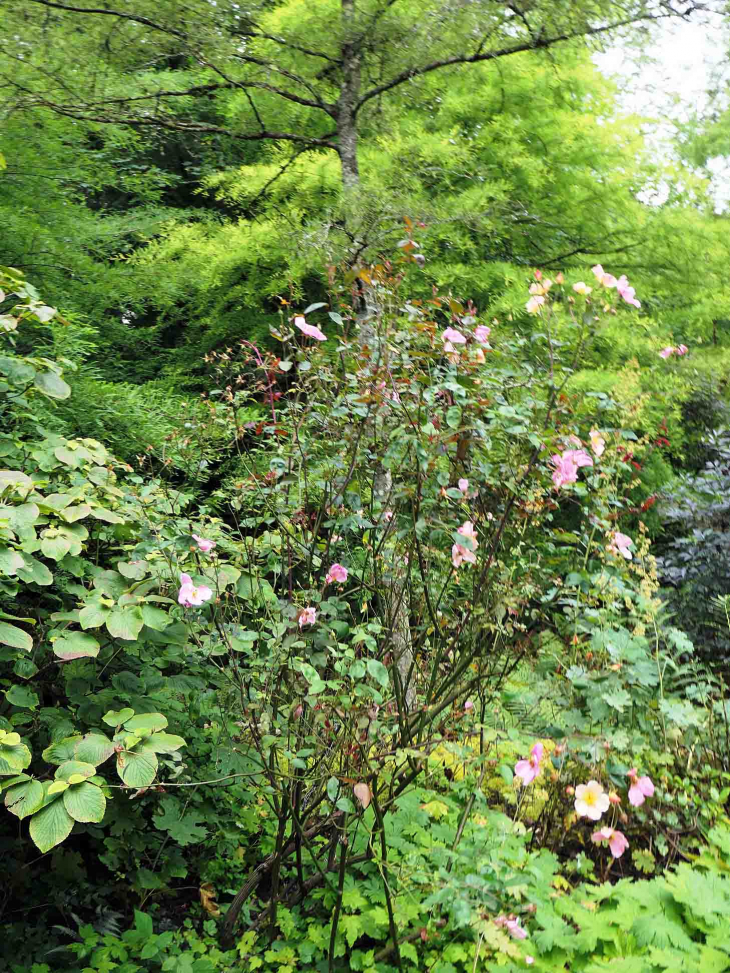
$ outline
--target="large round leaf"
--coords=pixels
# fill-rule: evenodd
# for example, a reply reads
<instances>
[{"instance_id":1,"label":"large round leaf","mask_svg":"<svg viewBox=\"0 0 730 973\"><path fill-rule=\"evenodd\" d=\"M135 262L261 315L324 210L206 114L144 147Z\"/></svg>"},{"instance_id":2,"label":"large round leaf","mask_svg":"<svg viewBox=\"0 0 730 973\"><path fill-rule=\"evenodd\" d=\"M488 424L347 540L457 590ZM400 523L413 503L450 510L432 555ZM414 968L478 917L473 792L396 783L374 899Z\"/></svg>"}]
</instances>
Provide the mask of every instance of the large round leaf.
<instances>
[{"instance_id":1,"label":"large round leaf","mask_svg":"<svg viewBox=\"0 0 730 973\"><path fill-rule=\"evenodd\" d=\"M113 637L131 641L135 641L144 625L144 621L140 607L114 608L106 618L106 628Z\"/></svg>"},{"instance_id":2,"label":"large round leaf","mask_svg":"<svg viewBox=\"0 0 730 973\"><path fill-rule=\"evenodd\" d=\"M122 751L117 754L117 768L119 775L126 785L138 788L150 785L156 777L158 766L158 762L154 753L138 753L134 751Z\"/></svg>"},{"instance_id":3,"label":"large round leaf","mask_svg":"<svg viewBox=\"0 0 730 973\"><path fill-rule=\"evenodd\" d=\"M127 732L161 730L168 726L168 722L164 715L157 713L149 713L147 714L139 714L127 720L124 724L124 731Z\"/></svg>"},{"instance_id":4,"label":"large round leaf","mask_svg":"<svg viewBox=\"0 0 730 973\"><path fill-rule=\"evenodd\" d=\"M75 752L75 747L82 739L81 735L74 735L55 742L53 743L42 752L42 756L45 761L56 764L61 764L65 761L73 759Z\"/></svg>"},{"instance_id":5,"label":"large round leaf","mask_svg":"<svg viewBox=\"0 0 730 973\"><path fill-rule=\"evenodd\" d=\"M63 800L58 797L32 816L29 829L31 838L40 851L44 853L62 842L70 833L73 827L74 821L65 808Z\"/></svg>"},{"instance_id":6,"label":"large round leaf","mask_svg":"<svg viewBox=\"0 0 730 973\"><path fill-rule=\"evenodd\" d=\"M91 635L83 632L69 632L53 641L53 650L56 656L66 661L76 659L88 657L94 658L98 656L100 648L99 642Z\"/></svg>"},{"instance_id":7,"label":"large round leaf","mask_svg":"<svg viewBox=\"0 0 730 973\"><path fill-rule=\"evenodd\" d=\"M55 773L56 779L67 781L74 775L79 775L85 778L93 776L96 772L96 767L94 764L77 760L68 760L61 764L57 769Z\"/></svg>"},{"instance_id":8,"label":"large round leaf","mask_svg":"<svg viewBox=\"0 0 730 973\"><path fill-rule=\"evenodd\" d=\"M28 767L31 761L31 750L24 744L9 745L0 744L0 775L12 774L16 774L24 770Z\"/></svg>"},{"instance_id":9,"label":"large round leaf","mask_svg":"<svg viewBox=\"0 0 730 973\"><path fill-rule=\"evenodd\" d=\"M139 752L164 753L171 753L176 751L186 745L186 741L181 737L176 735L163 732L155 732L141 742L136 749Z\"/></svg>"},{"instance_id":10,"label":"large round leaf","mask_svg":"<svg viewBox=\"0 0 730 973\"><path fill-rule=\"evenodd\" d=\"M6 791L4 802L7 809L21 820L31 814L42 806L44 798L44 789L42 783L36 780L29 780L10 788Z\"/></svg>"},{"instance_id":11,"label":"large round leaf","mask_svg":"<svg viewBox=\"0 0 730 973\"><path fill-rule=\"evenodd\" d=\"M75 747L75 756L78 760L93 764L97 766L109 758L114 753L114 744L110 741L103 734L97 733L89 733L79 740Z\"/></svg>"},{"instance_id":12,"label":"large round leaf","mask_svg":"<svg viewBox=\"0 0 730 973\"><path fill-rule=\"evenodd\" d=\"M94 784L85 781L71 786L63 793L63 802L67 811L76 822L101 822L104 816L106 807L106 800L100 788Z\"/></svg>"}]
</instances>

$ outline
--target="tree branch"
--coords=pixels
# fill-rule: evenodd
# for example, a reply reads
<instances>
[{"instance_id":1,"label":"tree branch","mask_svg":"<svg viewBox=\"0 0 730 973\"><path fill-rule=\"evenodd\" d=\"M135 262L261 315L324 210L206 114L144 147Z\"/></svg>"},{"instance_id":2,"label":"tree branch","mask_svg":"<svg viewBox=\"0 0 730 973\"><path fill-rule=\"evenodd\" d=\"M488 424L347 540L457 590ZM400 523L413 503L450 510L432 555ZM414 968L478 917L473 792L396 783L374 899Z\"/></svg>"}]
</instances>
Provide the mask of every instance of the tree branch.
<instances>
[{"instance_id":1,"label":"tree branch","mask_svg":"<svg viewBox=\"0 0 730 973\"><path fill-rule=\"evenodd\" d=\"M479 47L474 54L460 54L434 61L425 65L406 69L389 80L378 85L363 94L356 106L356 112L371 99L412 79L446 67L457 66L488 61L531 50L547 49L553 45L581 37L592 37L640 22L652 21L680 16L679 12L667 7L668 12L663 14L646 14L628 18L598 27L572 31L548 37L542 35L525 42L483 53ZM695 9L703 9L703 5L696 4L681 14L684 18Z\"/></svg>"},{"instance_id":2,"label":"tree branch","mask_svg":"<svg viewBox=\"0 0 730 973\"><path fill-rule=\"evenodd\" d=\"M107 15L131 21L161 32L173 35L183 39L187 39L186 34L174 28L165 26L155 22L146 17L106 8L90 8L73 6L49 0L28 0L45 7L83 14Z\"/></svg>"}]
</instances>

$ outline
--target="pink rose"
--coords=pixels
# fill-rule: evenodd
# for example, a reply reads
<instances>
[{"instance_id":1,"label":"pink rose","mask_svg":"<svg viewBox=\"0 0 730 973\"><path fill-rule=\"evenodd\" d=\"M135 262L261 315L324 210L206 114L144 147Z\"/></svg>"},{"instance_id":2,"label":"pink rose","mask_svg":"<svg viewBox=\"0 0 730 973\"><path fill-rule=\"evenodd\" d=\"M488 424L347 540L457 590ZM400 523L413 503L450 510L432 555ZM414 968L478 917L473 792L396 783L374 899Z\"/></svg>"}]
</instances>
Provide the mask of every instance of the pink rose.
<instances>
[{"instance_id":1,"label":"pink rose","mask_svg":"<svg viewBox=\"0 0 730 973\"><path fill-rule=\"evenodd\" d=\"M338 563L334 563L330 568L325 579L325 585L334 582L341 584L347 580L348 574L348 570L342 565Z\"/></svg>"},{"instance_id":2,"label":"pink rose","mask_svg":"<svg viewBox=\"0 0 730 973\"><path fill-rule=\"evenodd\" d=\"M628 793L629 802L635 807L641 806L647 797L652 797L655 789L652 780L647 776L638 777L636 767L629 770L627 775L631 782Z\"/></svg>"},{"instance_id":3,"label":"pink rose","mask_svg":"<svg viewBox=\"0 0 730 973\"><path fill-rule=\"evenodd\" d=\"M178 594L178 603L186 607L196 607L201 605L212 597L213 593L211 589L205 585L194 585L190 575L184 573L180 575L181 585Z\"/></svg>"},{"instance_id":4,"label":"pink rose","mask_svg":"<svg viewBox=\"0 0 730 973\"><path fill-rule=\"evenodd\" d=\"M194 534L191 535L197 543L199 550L203 553L209 553L212 549L216 547L216 542L199 536Z\"/></svg>"},{"instance_id":5,"label":"pink rose","mask_svg":"<svg viewBox=\"0 0 730 973\"><path fill-rule=\"evenodd\" d=\"M518 761L515 765L514 771L515 775L520 778L525 786L532 782L541 773L541 762L544 750L542 743L538 742L533 747L529 758Z\"/></svg>"},{"instance_id":6,"label":"pink rose","mask_svg":"<svg viewBox=\"0 0 730 973\"><path fill-rule=\"evenodd\" d=\"M320 341L326 341L327 337L318 327L307 324L303 316L297 316L294 320L295 326L301 330L306 335Z\"/></svg>"},{"instance_id":7,"label":"pink rose","mask_svg":"<svg viewBox=\"0 0 730 973\"><path fill-rule=\"evenodd\" d=\"M315 625L317 613L314 607L309 606L302 610L298 619L299 627L301 628L305 625Z\"/></svg>"},{"instance_id":8,"label":"pink rose","mask_svg":"<svg viewBox=\"0 0 730 973\"><path fill-rule=\"evenodd\" d=\"M630 845L623 833L610 827L606 826L592 834L592 841L597 844L607 843L613 857L618 859Z\"/></svg>"}]
</instances>

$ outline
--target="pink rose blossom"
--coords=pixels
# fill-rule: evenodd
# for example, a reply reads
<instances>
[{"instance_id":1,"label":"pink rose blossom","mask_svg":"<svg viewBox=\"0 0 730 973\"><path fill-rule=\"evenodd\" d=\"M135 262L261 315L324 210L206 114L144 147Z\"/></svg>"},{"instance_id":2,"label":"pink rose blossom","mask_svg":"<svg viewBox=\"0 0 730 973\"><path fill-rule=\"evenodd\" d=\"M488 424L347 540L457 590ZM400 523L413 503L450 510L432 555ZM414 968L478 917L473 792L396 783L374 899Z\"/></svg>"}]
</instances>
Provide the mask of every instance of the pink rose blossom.
<instances>
[{"instance_id":1,"label":"pink rose blossom","mask_svg":"<svg viewBox=\"0 0 730 973\"><path fill-rule=\"evenodd\" d=\"M193 533L192 536L197 543L199 550L203 553L209 553L212 549L216 547L216 542L199 536Z\"/></svg>"},{"instance_id":2,"label":"pink rose blossom","mask_svg":"<svg viewBox=\"0 0 730 973\"><path fill-rule=\"evenodd\" d=\"M673 346L666 346L658 353L661 358L666 359L676 352Z\"/></svg>"},{"instance_id":3,"label":"pink rose blossom","mask_svg":"<svg viewBox=\"0 0 730 973\"><path fill-rule=\"evenodd\" d=\"M636 768L633 768L628 771L628 776L631 782L628 793L629 802L635 807L641 806L647 797L652 797L654 793L654 784L648 776L638 777Z\"/></svg>"},{"instance_id":4,"label":"pink rose blossom","mask_svg":"<svg viewBox=\"0 0 730 973\"><path fill-rule=\"evenodd\" d=\"M474 709L474 704L472 700L467 700L466 702L465 700L464 708L465 712L468 712Z\"/></svg>"},{"instance_id":5,"label":"pink rose blossom","mask_svg":"<svg viewBox=\"0 0 730 973\"><path fill-rule=\"evenodd\" d=\"M480 325L475 329L474 336L477 342L485 345L488 341L489 337L491 333L491 329L488 326Z\"/></svg>"},{"instance_id":6,"label":"pink rose blossom","mask_svg":"<svg viewBox=\"0 0 730 973\"><path fill-rule=\"evenodd\" d=\"M592 288L587 285L584 281L579 281L573 285L573 290L577 293L583 296L588 296L591 292Z\"/></svg>"},{"instance_id":7,"label":"pink rose blossom","mask_svg":"<svg viewBox=\"0 0 730 973\"><path fill-rule=\"evenodd\" d=\"M614 532L611 536L611 541L607 547L608 551L616 556L620 555L626 559L631 560L633 556L629 548L633 545L633 541L629 536L619 532Z\"/></svg>"},{"instance_id":8,"label":"pink rose blossom","mask_svg":"<svg viewBox=\"0 0 730 973\"><path fill-rule=\"evenodd\" d=\"M616 287L618 283L617 279L613 275L606 273L600 264L593 267L592 271L600 284L605 287L610 288Z\"/></svg>"},{"instance_id":9,"label":"pink rose blossom","mask_svg":"<svg viewBox=\"0 0 730 973\"><path fill-rule=\"evenodd\" d=\"M519 925L519 921L512 915L508 917L504 916L499 916L494 919L494 924L501 928L505 928L512 938L523 940L527 938L528 934L526 930Z\"/></svg>"},{"instance_id":10,"label":"pink rose blossom","mask_svg":"<svg viewBox=\"0 0 730 973\"><path fill-rule=\"evenodd\" d=\"M469 483L468 479L464 478L460 478L458 481L458 488L462 493L467 493L469 489Z\"/></svg>"},{"instance_id":11,"label":"pink rose blossom","mask_svg":"<svg viewBox=\"0 0 730 973\"><path fill-rule=\"evenodd\" d=\"M688 348L685 344L681 344L675 349L677 355L682 356L688 353Z\"/></svg>"},{"instance_id":12,"label":"pink rose blossom","mask_svg":"<svg viewBox=\"0 0 730 973\"><path fill-rule=\"evenodd\" d=\"M307 324L303 316L297 316L294 320L295 326L301 330L306 335L320 341L326 341L327 337L318 327Z\"/></svg>"},{"instance_id":13,"label":"pink rose blossom","mask_svg":"<svg viewBox=\"0 0 730 973\"><path fill-rule=\"evenodd\" d=\"M613 857L619 859L630 844L623 833L610 827L606 826L592 834L592 841L597 844L603 843L607 843Z\"/></svg>"},{"instance_id":14,"label":"pink rose blossom","mask_svg":"<svg viewBox=\"0 0 730 973\"><path fill-rule=\"evenodd\" d=\"M181 585L178 594L178 603L186 607L200 606L211 598L213 594L212 589L205 585L194 585L191 576L183 572L180 576Z\"/></svg>"},{"instance_id":15,"label":"pink rose blossom","mask_svg":"<svg viewBox=\"0 0 730 973\"><path fill-rule=\"evenodd\" d=\"M532 782L541 772L541 761L543 756L544 750L542 743L538 742L532 748L530 757L516 762L514 770L515 776L520 777L524 787Z\"/></svg>"},{"instance_id":16,"label":"pink rose blossom","mask_svg":"<svg viewBox=\"0 0 730 973\"><path fill-rule=\"evenodd\" d=\"M393 511L389 510L386 510L383 515L384 518L386 522L390 522L394 516Z\"/></svg>"},{"instance_id":17,"label":"pink rose blossom","mask_svg":"<svg viewBox=\"0 0 730 973\"><path fill-rule=\"evenodd\" d=\"M473 550L455 542L452 548L452 562L455 567L460 567L462 563L472 564L476 563L476 556L475 551L478 546L477 536L472 522L467 521L462 526L458 528L458 533L472 541Z\"/></svg>"},{"instance_id":18,"label":"pink rose blossom","mask_svg":"<svg viewBox=\"0 0 730 973\"><path fill-rule=\"evenodd\" d=\"M309 606L302 610L298 619L299 627L301 628L305 625L313 625L316 621L316 611L314 607Z\"/></svg>"},{"instance_id":19,"label":"pink rose blossom","mask_svg":"<svg viewBox=\"0 0 730 973\"><path fill-rule=\"evenodd\" d=\"M625 275L622 275L617 281L616 286L619 294L625 302L638 308L640 308L641 304L635 297L635 289L629 285L628 281Z\"/></svg>"},{"instance_id":20,"label":"pink rose blossom","mask_svg":"<svg viewBox=\"0 0 730 973\"><path fill-rule=\"evenodd\" d=\"M563 454L563 459L569 459L577 468L586 467L592 467L594 462L585 449L578 449L566 450Z\"/></svg>"},{"instance_id":21,"label":"pink rose blossom","mask_svg":"<svg viewBox=\"0 0 730 973\"><path fill-rule=\"evenodd\" d=\"M556 454L552 456L550 461L554 467L554 471L552 477L554 484L557 489L568 483L575 483L577 479L578 466L569 458Z\"/></svg>"},{"instance_id":22,"label":"pink rose blossom","mask_svg":"<svg viewBox=\"0 0 730 973\"><path fill-rule=\"evenodd\" d=\"M467 339L461 332L453 328L449 327L442 332L441 338L444 343L453 345L458 344L466 344Z\"/></svg>"},{"instance_id":23,"label":"pink rose blossom","mask_svg":"<svg viewBox=\"0 0 730 973\"><path fill-rule=\"evenodd\" d=\"M325 585L334 582L341 584L347 580L348 574L348 570L342 565L338 563L334 563L330 568L325 579Z\"/></svg>"},{"instance_id":24,"label":"pink rose blossom","mask_svg":"<svg viewBox=\"0 0 730 973\"><path fill-rule=\"evenodd\" d=\"M535 961L534 957L531 955L527 955L525 958L526 965L533 965Z\"/></svg>"},{"instance_id":25,"label":"pink rose blossom","mask_svg":"<svg viewBox=\"0 0 730 973\"><path fill-rule=\"evenodd\" d=\"M527 302L525 306L528 313L532 314L536 314L545 302L544 296L534 295Z\"/></svg>"}]
</instances>

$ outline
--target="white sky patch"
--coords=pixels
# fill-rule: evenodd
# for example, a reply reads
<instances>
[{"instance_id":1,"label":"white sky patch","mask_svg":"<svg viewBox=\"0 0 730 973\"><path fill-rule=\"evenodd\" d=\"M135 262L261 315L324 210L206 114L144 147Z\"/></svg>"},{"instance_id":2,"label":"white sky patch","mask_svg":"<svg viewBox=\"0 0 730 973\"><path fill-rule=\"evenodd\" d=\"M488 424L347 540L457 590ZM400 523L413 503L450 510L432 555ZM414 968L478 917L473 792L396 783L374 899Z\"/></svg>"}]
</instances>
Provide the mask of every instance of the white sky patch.
<instances>
[{"instance_id":1,"label":"white sky patch","mask_svg":"<svg viewBox=\"0 0 730 973\"><path fill-rule=\"evenodd\" d=\"M702 19L666 21L654 29L651 43L647 45L640 59L635 52L618 45L594 56L594 61L602 72L615 78L620 85L619 107L622 112L641 115L660 121L647 128L647 138L659 154L665 156L672 152L672 141L675 136L670 122L662 124L661 119L685 121L695 110L707 108L708 103L707 90L717 82L718 73L724 81L729 76L727 23L717 15L707 15ZM710 160L708 167L713 174L713 191L718 211L730 207L730 161L725 156ZM645 201L662 202L661 194Z\"/></svg>"}]
</instances>

